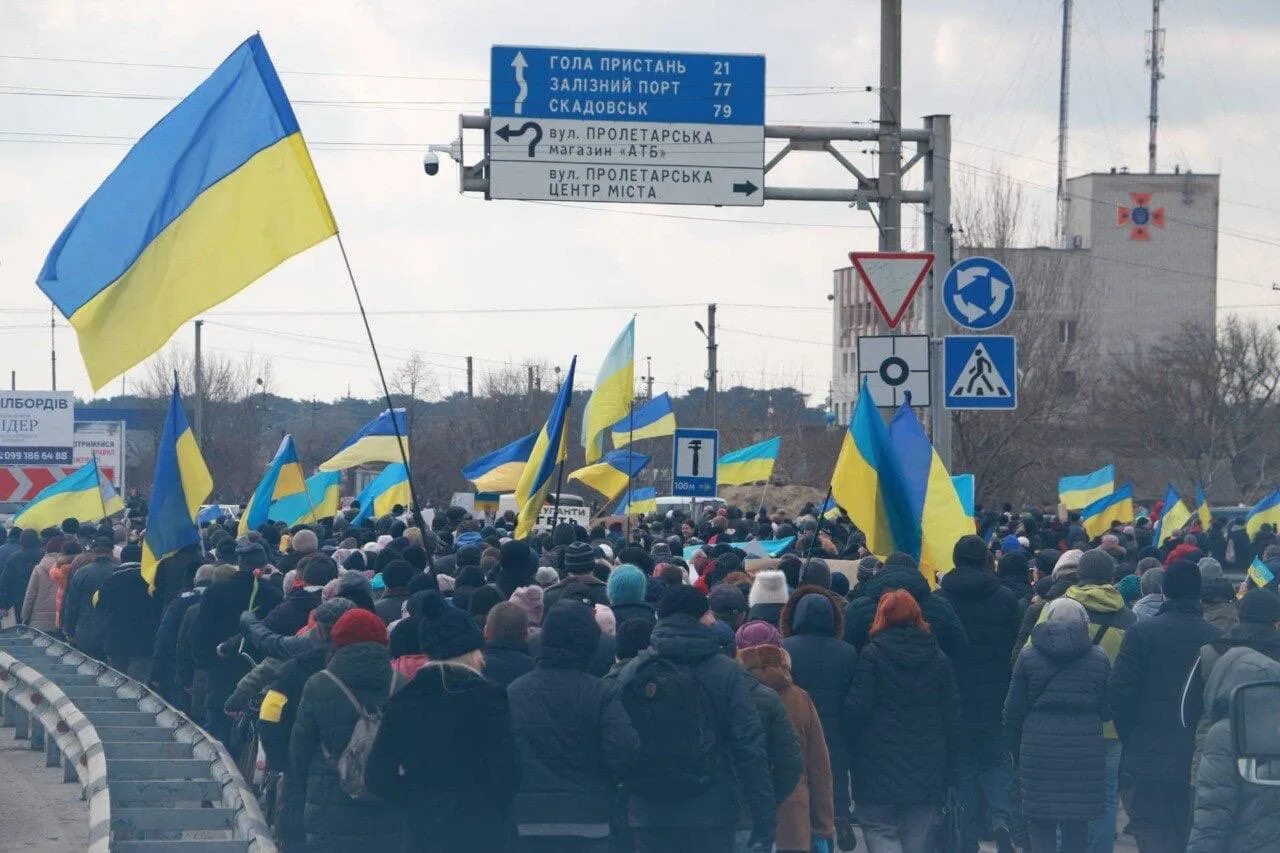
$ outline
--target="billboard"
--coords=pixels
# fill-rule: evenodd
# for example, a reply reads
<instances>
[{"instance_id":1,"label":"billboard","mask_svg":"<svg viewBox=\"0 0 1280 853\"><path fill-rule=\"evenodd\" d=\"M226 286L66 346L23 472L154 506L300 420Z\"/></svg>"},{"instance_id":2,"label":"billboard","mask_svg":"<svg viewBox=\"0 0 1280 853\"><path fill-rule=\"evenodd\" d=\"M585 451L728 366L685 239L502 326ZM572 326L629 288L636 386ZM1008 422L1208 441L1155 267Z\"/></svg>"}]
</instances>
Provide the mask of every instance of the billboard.
<instances>
[{"instance_id":1,"label":"billboard","mask_svg":"<svg viewBox=\"0 0 1280 853\"><path fill-rule=\"evenodd\" d=\"M0 391L0 465L11 466L34 464L57 465L71 465L73 458L74 395L69 391Z\"/></svg>"}]
</instances>

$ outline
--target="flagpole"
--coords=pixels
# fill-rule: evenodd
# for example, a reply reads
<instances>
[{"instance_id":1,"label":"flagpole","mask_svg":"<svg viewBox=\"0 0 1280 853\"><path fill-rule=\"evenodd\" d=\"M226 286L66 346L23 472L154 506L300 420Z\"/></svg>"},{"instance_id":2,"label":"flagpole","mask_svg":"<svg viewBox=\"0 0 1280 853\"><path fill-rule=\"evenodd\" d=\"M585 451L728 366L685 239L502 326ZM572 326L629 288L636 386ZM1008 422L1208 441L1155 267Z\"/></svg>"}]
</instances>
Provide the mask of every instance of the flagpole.
<instances>
[{"instance_id":1,"label":"flagpole","mask_svg":"<svg viewBox=\"0 0 1280 853\"><path fill-rule=\"evenodd\" d=\"M635 402L633 397L630 404L629 413L629 422L628 453L634 453L634 418ZM626 496L630 496L633 484L632 466L629 458L627 470L628 475ZM626 534L628 543L630 542L631 526L631 514L628 512L626 516Z\"/></svg>"},{"instance_id":2,"label":"flagpole","mask_svg":"<svg viewBox=\"0 0 1280 853\"><path fill-rule=\"evenodd\" d=\"M564 470L567 460L567 451L565 451L565 458L559 460L559 467L552 522L550 532L553 532L558 523L560 504L560 498L563 484ZM563 429L567 431L569 425L573 391L570 387L565 403ZM568 433L562 433L561 442L561 448L565 448Z\"/></svg>"},{"instance_id":3,"label":"flagpole","mask_svg":"<svg viewBox=\"0 0 1280 853\"><path fill-rule=\"evenodd\" d=\"M833 494L830 484L826 495L819 508L817 521L817 525L814 531L813 538L806 550L805 558L811 557L815 546L817 545L819 537L822 531L822 527L825 517L825 513L822 509L831 498Z\"/></svg>"},{"instance_id":4,"label":"flagpole","mask_svg":"<svg viewBox=\"0 0 1280 853\"><path fill-rule=\"evenodd\" d=\"M334 231L370 345L376 368L384 394L402 462L405 467L413 506L412 510L420 528L425 530L426 525L421 513L421 507L414 484L404 439L401 433L388 386L363 302L340 231Z\"/></svg>"}]
</instances>

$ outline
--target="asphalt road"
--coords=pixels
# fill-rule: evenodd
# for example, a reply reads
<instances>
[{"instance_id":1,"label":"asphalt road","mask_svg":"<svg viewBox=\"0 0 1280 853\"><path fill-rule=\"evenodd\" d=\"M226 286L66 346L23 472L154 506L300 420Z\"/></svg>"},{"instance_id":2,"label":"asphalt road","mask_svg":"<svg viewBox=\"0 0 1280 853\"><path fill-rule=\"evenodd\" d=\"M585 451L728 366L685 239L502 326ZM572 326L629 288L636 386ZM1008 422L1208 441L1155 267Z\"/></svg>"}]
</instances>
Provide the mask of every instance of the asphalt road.
<instances>
[{"instance_id":1,"label":"asphalt road","mask_svg":"<svg viewBox=\"0 0 1280 853\"><path fill-rule=\"evenodd\" d=\"M0 728L0 853L35 851L42 853L60 853L64 851L84 851L88 842L88 805L81 800L78 784L63 784L61 768L44 768L44 751L31 751L26 741L14 741L12 728Z\"/></svg>"}]
</instances>

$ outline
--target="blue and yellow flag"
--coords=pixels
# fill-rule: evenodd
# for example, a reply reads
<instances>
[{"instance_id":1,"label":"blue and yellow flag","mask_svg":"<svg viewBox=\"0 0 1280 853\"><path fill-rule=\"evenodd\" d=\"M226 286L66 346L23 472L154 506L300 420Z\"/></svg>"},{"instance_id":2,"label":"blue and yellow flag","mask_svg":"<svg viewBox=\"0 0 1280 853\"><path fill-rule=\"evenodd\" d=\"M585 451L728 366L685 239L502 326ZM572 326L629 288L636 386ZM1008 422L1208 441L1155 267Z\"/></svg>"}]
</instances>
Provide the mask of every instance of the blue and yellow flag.
<instances>
[{"instance_id":1,"label":"blue and yellow flag","mask_svg":"<svg viewBox=\"0 0 1280 853\"><path fill-rule=\"evenodd\" d=\"M1280 489L1264 497L1250 509L1246 519L1246 530L1251 540L1257 535L1263 524L1269 524L1280 530Z\"/></svg>"},{"instance_id":2,"label":"blue and yellow flag","mask_svg":"<svg viewBox=\"0 0 1280 853\"><path fill-rule=\"evenodd\" d=\"M1086 533L1091 540L1101 536L1110 528L1113 521L1130 522L1134 520L1135 514L1132 493L1132 482L1126 482L1119 489L1093 502L1081 510L1081 523Z\"/></svg>"},{"instance_id":3,"label":"blue and yellow flag","mask_svg":"<svg viewBox=\"0 0 1280 853\"><path fill-rule=\"evenodd\" d=\"M973 474L952 475L952 480L964 510L970 517L974 516L976 503L976 482Z\"/></svg>"},{"instance_id":4,"label":"blue and yellow flag","mask_svg":"<svg viewBox=\"0 0 1280 853\"><path fill-rule=\"evenodd\" d=\"M468 463L462 470L463 476L473 484L477 492L504 493L514 492L532 451L537 437L533 432Z\"/></svg>"},{"instance_id":5,"label":"blue and yellow flag","mask_svg":"<svg viewBox=\"0 0 1280 853\"><path fill-rule=\"evenodd\" d=\"M305 491L283 497L272 502L268 514L269 520L282 522L291 527L298 524L310 524L322 519L336 516L339 509L342 474L339 470L331 472L319 472L307 478Z\"/></svg>"},{"instance_id":6,"label":"blue and yellow flag","mask_svg":"<svg viewBox=\"0 0 1280 853\"><path fill-rule=\"evenodd\" d=\"M1275 580L1275 576L1271 569L1264 563L1260 557L1255 557L1252 562L1247 571L1248 576L1258 588L1265 587Z\"/></svg>"},{"instance_id":7,"label":"blue and yellow flag","mask_svg":"<svg viewBox=\"0 0 1280 853\"><path fill-rule=\"evenodd\" d=\"M645 486L632 489L624 494L619 500L615 514L628 516L645 515L657 512L656 493L656 488L652 486Z\"/></svg>"},{"instance_id":8,"label":"blue and yellow flag","mask_svg":"<svg viewBox=\"0 0 1280 853\"><path fill-rule=\"evenodd\" d=\"M777 436L764 441L726 454L719 459L717 477L719 485L742 485L759 482L768 482L780 451L781 437Z\"/></svg>"},{"instance_id":9,"label":"blue and yellow flag","mask_svg":"<svg viewBox=\"0 0 1280 853\"><path fill-rule=\"evenodd\" d=\"M411 504L412 496L407 468L403 463L397 462L388 465L373 479L357 497L360 509L351 523L353 527L367 518L378 518L390 514L396 505L407 507Z\"/></svg>"},{"instance_id":10,"label":"blue and yellow flag","mask_svg":"<svg viewBox=\"0 0 1280 853\"><path fill-rule=\"evenodd\" d=\"M822 506L819 510L820 515L825 518L834 520L840 516L840 508L834 497L828 497L824 502Z\"/></svg>"},{"instance_id":11,"label":"blue and yellow flag","mask_svg":"<svg viewBox=\"0 0 1280 853\"><path fill-rule=\"evenodd\" d=\"M21 509L13 521L13 526L23 529L39 530L60 525L63 520L97 521L123 509L123 502L115 493L109 481L101 474L95 457L71 474L45 488ZM107 502L110 498L112 507L108 509Z\"/></svg>"},{"instance_id":12,"label":"blue and yellow flag","mask_svg":"<svg viewBox=\"0 0 1280 853\"><path fill-rule=\"evenodd\" d=\"M1206 493L1201 485L1196 484L1196 514L1203 529L1208 530L1212 522L1212 515L1211 508L1208 502Z\"/></svg>"},{"instance_id":13,"label":"blue and yellow flag","mask_svg":"<svg viewBox=\"0 0 1280 853\"><path fill-rule=\"evenodd\" d=\"M341 470L372 462L402 462L409 458L408 435L405 418L406 409L399 408L392 410L385 410L350 437L332 457L319 465L318 470L324 472ZM401 441L397 444L397 430Z\"/></svg>"},{"instance_id":14,"label":"blue and yellow flag","mask_svg":"<svg viewBox=\"0 0 1280 853\"><path fill-rule=\"evenodd\" d=\"M895 552L910 549L912 540L906 514L895 494L885 488L896 477L895 464L888 431L880 416L864 378L832 477L831 488L834 502L844 508L849 517L866 536L868 550L883 558Z\"/></svg>"},{"instance_id":15,"label":"blue and yellow flag","mask_svg":"<svg viewBox=\"0 0 1280 853\"><path fill-rule=\"evenodd\" d=\"M612 450L598 463L575 470L568 475L567 479L579 481L601 493L611 501L626 490L631 481L650 461L650 457L627 449Z\"/></svg>"},{"instance_id":16,"label":"blue and yellow flag","mask_svg":"<svg viewBox=\"0 0 1280 853\"><path fill-rule=\"evenodd\" d=\"M913 529L917 533L918 551L907 551L918 557L922 573L931 586L936 586L935 573L948 571L955 565L952 556L956 542L964 536L976 534L973 516L965 511L949 473L927 436L908 400L898 410L888 428L890 444L896 457L896 467L900 478L894 486L900 489Z\"/></svg>"},{"instance_id":17,"label":"blue and yellow flag","mask_svg":"<svg viewBox=\"0 0 1280 853\"><path fill-rule=\"evenodd\" d=\"M1156 524L1153 540L1153 544L1157 547L1161 547L1167 539L1185 527L1193 515L1181 500L1179 493L1174 484L1170 483L1165 493L1161 515Z\"/></svg>"},{"instance_id":18,"label":"blue and yellow flag","mask_svg":"<svg viewBox=\"0 0 1280 853\"><path fill-rule=\"evenodd\" d=\"M677 426L671 400L668 394L664 392L628 414L612 426L611 431L612 444L616 448L626 446L633 440L637 441L659 437L673 435Z\"/></svg>"},{"instance_id":19,"label":"blue and yellow flag","mask_svg":"<svg viewBox=\"0 0 1280 853\"><path fill-rule=\"evenodd\" d=\"M282 439L277 452L269 464L262 478L241 515L237 535L242 537L267 522L272 502L291 495L301 494L305 495L306 485L304 473L291 435L286 434Z\"/></svg>"},{"instance_id":20,"label":"blue and yellow flag","mask_svg":"<svg viewBox=\"0 0 1280 853\"><path fill-rule=\"evenodd\" d=\"M551 476L556 466L567 457L568 413L571 400L576 361L576 355L571 362L567 375L554 400L546 422L538 434L514 493L518 511L517 525L513 533L514 539L524 539L530 535L545 500Z\"/></svg>"},{"instance_id":21,"label":"blue and yellow flag","mask_svg":"<svg viewBox=\"0 0 1280 853\"><path fill-rule=\"evenodd\" d=\"M49 252L36 282L76 330L87 371L95 390L158 350L181 324L232 296L287 259L338 232L290 104L260 36L254 35L238 47L209 77L150 129L73 217Z\"/></svg>"},{"instance_id":22,"label":"blue and yellow flag","mask_svg":"<svg viewBox=\"0 0 1280 853\"><path fill-rule=\"evenodd\" d=\"M154 591L157 564L170 555L185 547L199 544L200 538L195 521L201 505L212 491L212 479L183 410L178 387L175 380L164 428L156 449L156 462L142 547L141 574Z\"/></svg>"},{"instance_id":23,"label":"blue and yellow flag","mask_svg":"<svg viewBox=\"0 0 1280 853\"><path fill-rule=\"evenodd\" d=\"M587 402L583 414L581 438L587 464L593 464L601 458L603 451L603 434L618 421L629 413L633 398L634 386L634 342L635 320L633 316L612 345L598 374L593 392Z\"/></svg>"},{"instance_id":24,"label":"blue and yellow flag","mask_svg":"<svg viewBox=\"0 0 1280 853\"><path fill-rule=\"evenodd\" d=\"M1059 500L1069 510L1080 510L1092 503L1109 495L1114 491L1115 469L1114 465L1109 465L1085 475L1062 477L1059 482Z\"/></svg>"}]
</instances>

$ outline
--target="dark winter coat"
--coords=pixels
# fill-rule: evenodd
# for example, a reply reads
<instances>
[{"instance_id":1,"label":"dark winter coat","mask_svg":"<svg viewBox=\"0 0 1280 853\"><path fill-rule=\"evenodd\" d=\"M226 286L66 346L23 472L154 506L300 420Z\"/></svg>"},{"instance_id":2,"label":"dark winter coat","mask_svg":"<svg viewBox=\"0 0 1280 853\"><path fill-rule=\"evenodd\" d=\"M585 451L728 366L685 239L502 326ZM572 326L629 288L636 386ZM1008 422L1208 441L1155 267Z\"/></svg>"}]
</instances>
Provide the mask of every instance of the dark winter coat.
<instances>
[{"instance_id":1,"label":"dark winter coat","mask_svg":"<svg viewBox=\"0 0 1280 853\"><path fill-rule=\"evenodd\" d=\"M592 604L608 604L607 584L593 575L570 575L544 591L544 613L549 612L555 603L565 598L572 598L590 602Z\"/></svg>"},{"instance_id":2,"label":"dark winter coat","mask_svg":"<svg viewBox=\"0 0 1280 853\"><path fill-rule=\"evenodd\" d=\"M354 800L342 789L336 768L337 759L345 750L359 713L333 680L322 672L315 673L305 683L290 737L286 808L295 816L302 809L308 853L395 849L403 834L396 811L385 802ZM325 668L340 679L367 710L376 710L386 702L392 674L385 645L366 641L345 647L335 653ZM306 779L305 786L291 784Z\"/></svg>"},{"instance_id":3,"label":"dark winter coat","mask_svg":"<svg viewBox=\"0 0 1280 853\"><path fill-rule=\"evenodd\" d=\"M489 642L484 651L485 662L483 672L484 676L494 683L506 688L514 681L533 670L534 662L527 642L513 643Z\"/></svg>"},{"instance_id":4,"label":"dark winter coat","mask_svg":"<svg viewBox=\"0 0 1280 853\"><path fill-rule=\"evenodd\" d=\"M1010 658L1011 665L1029 641L1030 634L1035 625L1039 623L1044 606L1050 601L1063 595L1076 583L1076 576L1072 573L1068 579L1050 582L1048 589L1040 598L1034 598L1023 612L1018 634Z\"/></svg>"},{"instance_id":5,"label":"dark winter coat","mask_svg":"<svg viewBox=\"0 0 1280 853\"><path fill-rule=\"evenodd\" d=\"M198 667L211 668L217 661L217 646L239 632L239 617L247 608L252 595L255 603L254 611L260 618L271 611L282 599L271 584L257 581L251 570L241 569L225 580L213 583L204 594L192 638L194 657ZM255 584L258 592L254 596Z\"/></svg>"},{"instance_id":6,"label":"dark winter coat","mask_svg":"<svg viewBox=\"0 0 1280 853\"><path fill-rule=\"evenodd\" d=\"M320 602L320 589L308 590L304 587L295 587L288 592L280 603L262 620L267 629L277 634L292 635L307 624L310 614Z\"/></svg>"},{"instance_id":7,"label":"dark winter coat","mask_svg":"<svg viewBox=\"0 0 1280 853\"><path fill-rule=\"evenodd\" d=\"M451 664L428 664L390 698L368 765L366 781L373 794L399 807L406 823L404 850L425 853L472 853L480 850L501 853L512 850L516 842L511 803L521 783L522 763L512 735L507 692L469 668Z\"/></svg>"},{"instance_id":8,"label":"dark winter coat","mask_svg":"<svg viewBox=\"0 0 1280 853\"><path fill-rule=\"evenodd\" d=\"M329 648L329 641L314 631L301 635L290 634L286 635L276 633L267 628L266 624L251 613L245 613L239 623L248 648L256 652L259 657L269 657L284 660L298 657L308 653L318 647Z\"/></svg>"},{"instance_id":9,"label":"dark winter coat","mask_svg":"<svg viewBox=\"0 0 1280 853\"><path fill-rule=\"evenodd\" d=\"M845 611L844 640L860 650L865 643L881 597L885 592L897 589L907 590L916 598L940 648L950 658L959 658L964 656L968 641L965 631L949 601L940 595L932 593L925 578L918 570L906 566L886 565L880 572L857 586L861 593L850 601Z\"/></svg>"},{"instance_id":10,"label":"dark winter coat","mask_svg":"<svg viewBox=\"0 0 1280 853\"><path fill-rule=\"evenodd\" d=\"M176 702L181 699L181 691L176 681L178 636L184 617L189 609L199 603L204 586L197 589L187 591L171 601L162 614L156 633L149 676L150 685L169 701ZM91 564L77 571L77 575L89 568Z\"/></svg>"},{"instance_id":11,"label":"dark winter coat","mask_svg":"<svg viewBox=\"0 0 1280 853\"><path fill-rule=\"evenodd\" d=\"M1092 644L1089 631L1075 622L1045 622L1032 629L1031 644L1019 654L1004 706L1004 731L1012 751L1017 754L1024 808L1027 818L1068 821L1089 820L1104 813L1105 745L1103 722L1110 716L1106 705L1107 679L1110 667L1105 652Z\"/></svg>"},{"instance_id":12,"label":"dark winter coat","mask_svg":"<svg viewBox=\"0 0 1280 853\"><path fill-rule=\"evenodd\" d=\"M647 621L651 625L656 624L657 616L653 605L646 602L638 602L616 605L610 605L615 617L616 624L619 628L627 621L633 619L641 619Z\"/></svg>"},{"instance_id":13,"label":"dark winter coat","mask_svg":"<svg viewBox=\"0 0 1280 853\"><path fill-rule=\"evenodd\" d=\"M105 581L118 569L118 563L111 557L99 556L70 575L64 595L61 623L64 631L79 649L91 655L102 655L106 636L105 613L94 608L93 598Z\"/></svg>"},{"instance_id":14,"label":"dark winter coat","mask_svg":"<svg viewBox=\"0 0 1280 853\"><path fill-rule=\"evenodd\" d=\"M1239 623L1236 601L1235 588L1226 578L1215 578L1203 582L1201 597L1202 613L1205 619L1224 633L1229 631Z\"/></svg>"},{"instance_id":15,"label":"dark winter coat","mask_svg":"<svg viewBox=\"0 0 1280 853\"><path fill-rule=\"evenodd\" d=\"M758 603L750 606L747 617L747 621L764 621L775 626L780 624L782 610L786 605L777 603Z\"/></svg>"},{"instance_id":16,"label":"dark winter coat","mask_svg":"<svg viewBox=\"0 0 1280 853\"><path fill-rule=\"evenodd\" d=\"M12 608L16 609L21 607L32 572L45 555L43 547L33 547L21 549L11 555L0 573L0 611Z\"/></svg>"},{"instance_id":17,"label":"dark winter coat","mask_svg":"<svg viewBox=\"0 0 1280 853\"><path fill-rule=\"evenodd\" d=\"M1238 772L1229 713L1231 692L1243 684L1262 681L1280 682L1280 664L1252 650L1243 648L1226 653L1208 677L1205 700L1212 723L1205 740L1203 752L1195 779L1194 818L1186 853L1250 853L1275 849L1280 835L1280 788L1247 783Z\"/></svg>"},{"instance_id":18,"label":"dark winter coat","mask_svg":"<svg viewBox=\"0 0 1280 853\"><path fill-rule=\"evenodd\" d=\"M622 704L602 680L585 672L586 658L594 651L588 648L579 660L562 662L546 655L534 670L514 680L507 688L512 731L522 759L523 771L520 788L515 799L515 818L522 835L575 835L600 838L608 834L613 792L639 748L639 738Z\"/></svg>"},{"instance_id":19,"label":"dark winter coat","mask_svg":"<svg viewBox=\"0 0 1280 853\"><path fill-rule=\"evenodd\" d=\"M1011 675L1011 656L1019 627L1021 614L1016 596L992 573L979 568L965 566L956 568L944 575L940 583L941 593L952 605L968 639L967 651L949 656L962 699L962 718L966 736L961 747L966 759L980 769L995 766L1003 760L1005 752L1000 726L1002 710Z\"/></svg>"},{"instance_id":20,"label":"dark winter coat","mask_svg":"<svg viewBox=\"0 0 1280 853\"><path fill-rule=\"evenodd\" d=\"M660 620L651 633L651 646L626 665L618 677L618 684L626 684L646 658L657 655L688 668L706 690L711 719L717 723L716 735L720 760L715 770L716 780L707 792L672 802L652 800L636 795L630 796L629 821L632 827L693 827L735 829L740 793L747 811L754 825L773 827L776 804L769 775L767 747L764 731L750 696L751 675L742 670L736 662L722 654L715 632L688 614L676 614Z\"/></svg>"},{"instance_id":21,"label":"dark winter coat","mask_svg":"<svg viewBox=\"0 0 1280 853\"><path fill-rule=\"evenodd\" d=\"M1194 727L1184 727L1181 718L1181 700L1187 677L1199 654L1200 647L1218 637L1220 632L1201 617L1199 601L1173 599L1165 602L1156 616L1138 622L1127 630L1110 675L1109 700L1116 728L1123 744L1121 779L1131 782L1157 780L1165 784L1189 783L1189 772L1194 746Z\"/></svg>"},{"instance_id":22,"label":"dark winter coat","mask_svg":"<svg viewBox=\"0 0 1280 853\"><path fill-rule=\"evenodd\" d=\"M115 571L102 583L96 608L102 611L106 626L105 650L109 656L148 657L152 654L159 617L159 602L150 594L148 584L142 577L139 564L125 564Z\"/></svg>"},{"instance_id":23,"label":"dark winter coat","mask_svg":"<svg viewBox=\"0 0 1280 853\"><path fill-rule=\"evenodd\" d=\"M601 633L596 649L587 666L587 673L603 678L611 669L616 657L616 635ZM529 653L534 660L538 659L541 648L541 634L536 634L529 639L528 646Z\"/></svg>"},{"instance_id":24,"label":"dark winter coat","mask_svg":"<svg viewBox=\"0 0 1280 853\"><path fill-rule=\"evenodd\" d=\"M784 636L783 645L791 659L791 676L795 684L808 693L818 711L829 755L833 779L847 779L851 731L846 730L842 707L853 681L858 661L858 652L854 647L840 639L844 626L838 598L815 587L801 586L791 597L781 617ZM837 796L837 801L843 804L848 798Z\"/></svg>"},{"instance_id":25,"label":"dark winter coat","mask_svg":"<svg viewBox=\"0 0 1280 853\"><path fill-rule=\"evenodd\" d=\"M330 648L317 648L302 656L284 662L276 673L260 706L257 730L269 767L285 773L284 785L287 799L292 778L288 776L290 739L297 716L299 704L306 683L310 677L324 668ZM304 809L298 805L306 800L304 795L294 798L294 808L283 808L279 814L277 831L282 850L296 850L305 849Z\"/></svg>"},{"instance_id":26,"label":"dark winter coat","mask_svg":"<svg viewBox=\"0 0 1280 853\"><path fill-rule=\"evenodd\" d=\"M409 596L403 592L386 594L375 602L375 612L385 624L389 625L403 616L402 607Z\"/></svg>"},{"instance_id":27,"label":"dark winter coat","mask_svg":"<svg viewBox=\"0 0 1280 853\"><path fill-rule=\"evenodd\" d=\"M873 635L860 652L854 680L845 702L845 727L851 734L851 763L854 801L879 805L908 805L940 802L949 780L956 774L961 735L958 691L950 664L930 632L909 626L896 626Z\"/></svg>"}]
</instances>

